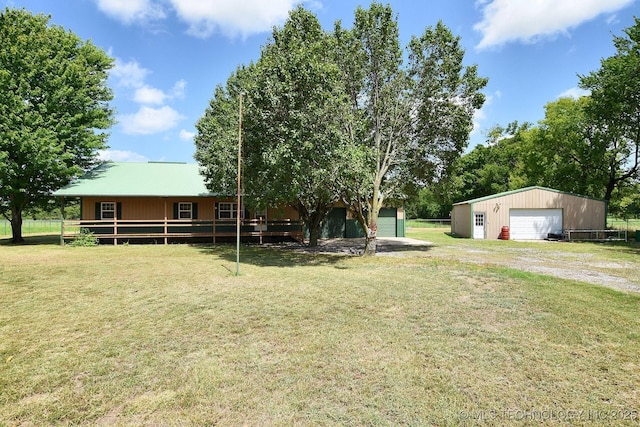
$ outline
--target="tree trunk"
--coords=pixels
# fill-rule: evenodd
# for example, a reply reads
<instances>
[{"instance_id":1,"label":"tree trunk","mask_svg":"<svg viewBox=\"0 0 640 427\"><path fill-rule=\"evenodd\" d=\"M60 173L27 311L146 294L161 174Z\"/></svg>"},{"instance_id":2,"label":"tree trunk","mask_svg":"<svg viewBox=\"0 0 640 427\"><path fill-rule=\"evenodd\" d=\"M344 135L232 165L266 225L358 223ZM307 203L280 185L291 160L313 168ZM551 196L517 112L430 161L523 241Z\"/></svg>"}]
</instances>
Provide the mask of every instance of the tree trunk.
<instances>
[{"instance_id":1,"label":"tree trunk","mask_svg":"<svg viewBox=\"0 0 640 427\"><path fill-rule=\"evenodd\" d=\"M12 208L11 220L12 234L12 243L20 243L24 241L22 234L22 212L15 208Z\"/></svg>"},{"instance_id":2,"label":"tree trunk","mask_svg":"<svg viewBox=\"0 0 640 427\"><path fill-rule=\"evenodd\" d=\"M318 243L319 235L319 225L314 226L316 227L309 228L309 241L308 246L311 247L317 247Z\"/></svg>"},{"instance_id":3,"label":"tree trunk","mask_svg":"<svg viewBox=\"0 0 640 427\"><path fill-rule=\"evenodd\" d=\"M323 217L322 215L316 212L309 216L307 223L307 226L309 230L309 240L308 247L317 247L320 234L320 227Z\"/></svg>"},{"instance_id":4,"label":"tree trunk","mask_svg":"<svg viewBox=\"0 0 640 427\"><path fill-rule=\"evenodd\" d=\"M365 245L365 249L363 255L368 256L375 256L377 247L377 231L374 225L374 228L369 228L366 236Z\"/></svg>"}]
</instances>

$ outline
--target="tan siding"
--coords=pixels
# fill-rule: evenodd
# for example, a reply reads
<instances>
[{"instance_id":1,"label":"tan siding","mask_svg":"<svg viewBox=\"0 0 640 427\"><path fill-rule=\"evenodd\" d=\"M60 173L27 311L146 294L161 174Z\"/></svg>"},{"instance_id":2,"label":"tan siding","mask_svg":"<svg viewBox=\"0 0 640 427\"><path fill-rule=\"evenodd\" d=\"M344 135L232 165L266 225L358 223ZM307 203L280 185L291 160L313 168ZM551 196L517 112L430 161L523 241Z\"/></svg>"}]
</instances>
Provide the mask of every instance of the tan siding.
<instances>
[{"instance_id":1,"label":"tan siding","mask_svg":"<svg viewBox=\"0 0 640 427\"><path fill-rule=\"evenodd\" d=\"M509 210L514 209L563 209L563 229L602 229L605 225L606 206L604 201L591 199L542 189L532 189L530 190L506 195L479 202L473 204L473 212L486 212L486 239L498 239L503 226L509 226Z\"/></svg>"},{"instance_id":2,"label":"tan siding","mask_svg":"<svg viewBox=\"0 0 640 427\"><path fill-rule=\"evenodd\" d=\"M82 219L95 219L95 202L112 202L121 203L122 216L122 220L162 220L165 216L165 205L167 219L173 219L173 204L181 202L189 202L198 204L198 219L205 220L210 220L214 218L215 212L215 203L220 201L235 202L233 199L218 199L211 197L173 197L163 198L141 197L86 197L82 199ZM284 207L282 208L272 208L268 209L268 220L289 219L298 220L298 213L292 207Z\"/></svg>"},{"instance_id":3,"label":"tan siding","mask_svg":"<svg viewBox=\"0 0 640 427\"><path fill-rule=\"evenodd\" d=\"M452 215L452 219L451 223L452 233L462 237L471 237L471 206L468 204L461 204L453 207Z\"/></svg>"}]
</instances>

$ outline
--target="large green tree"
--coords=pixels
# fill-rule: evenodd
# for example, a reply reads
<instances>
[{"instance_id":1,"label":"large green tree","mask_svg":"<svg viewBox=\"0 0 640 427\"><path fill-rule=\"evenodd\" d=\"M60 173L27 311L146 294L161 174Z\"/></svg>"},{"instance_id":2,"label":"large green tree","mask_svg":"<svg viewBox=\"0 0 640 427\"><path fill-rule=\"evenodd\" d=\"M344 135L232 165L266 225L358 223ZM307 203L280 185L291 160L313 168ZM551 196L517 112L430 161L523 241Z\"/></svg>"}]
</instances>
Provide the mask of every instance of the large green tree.
<instances>
[{"instance_id":1,"label":"large green tree","mask_svg":"<svg viewBox=\"0 0 640 427\"><path fill-rule=\"evenodd\" d=\"M317 244L321 223L338 199L337 188L339 176L348 165L348 139L343 137L344 129L340 120L344 115L340 112L347 104L335 57L334 41L321 27L316 17L301 7L292 11L283 27L274 29L271 40L262 50L260 60L229 78L226 89L218 87L204 116L197 125L196 158L203 167L210 190L227 192L225 180L229 182L237 138L233 138L239 118L237 112L238 94L242 92L244 101L243 128L244 193L246 204L258 207L280 204L288 204L298 211L310 232L309 243L311 247Z\"/></svg>"},{"instance_id":2,"label":"large green tree","mask_svg":"<svg viewBox=\"0 0 640 427\"><path fill-rule=\"evenodd\" d=\"M377 222L380 208L394 198L403 197L447 175L453 162L467 146L469 135L473 127L473 113L482 106L485 98L481 91L487 85L487 79L478 76L477 66L463 66L464 52L458 38L440 21L435 27L428 27L420 37L413 36L408 46L408 62L405 67L399 40L397 19L390 6L373 3L368 10L358 7L353 28L348 31L337 23L335 32L342 55L341 65L352 105L351 117L356 121L354 137L360 147L361 183L352 187L343 187L343 199L358 220L367 238L365 254L375 254Z\"/></svg>"},{"instance_id":3,"label":"large green tree","mask_svg":"<svg viewBox=\"0 0 640 427\"><path fill-rule=\"evenodd\" d=\"M113 95L107 84L108 72L113 63L103 50L58 26L49 25L50 17L32 14L24 10L6 8L0 16L0 213L11 221L14 242L22 241L22 214L25 209L42 203L55 190L63 186L95 163L97 150L105 147L106 134L100 131L111 126L113 113L107 104Z\"/></svg>"},{"instance_id":4,"label":"large green tree","mask_svg":"<svg viewBox=\"0 0 640 427\"><path fill-rule=\"evenodd\" d=\"M596 166L606 175L604 199L609 200L617 187L637 178L640 168L640 19L635 18L635 25L624 30L624 36L615 36L613 40L616 51L614 55L602 60L600 69L580 78L580 86L591 92L591 102L584 108L591 125L589 138L590 142L603 155Z\"/></svg>"}]
</instances>

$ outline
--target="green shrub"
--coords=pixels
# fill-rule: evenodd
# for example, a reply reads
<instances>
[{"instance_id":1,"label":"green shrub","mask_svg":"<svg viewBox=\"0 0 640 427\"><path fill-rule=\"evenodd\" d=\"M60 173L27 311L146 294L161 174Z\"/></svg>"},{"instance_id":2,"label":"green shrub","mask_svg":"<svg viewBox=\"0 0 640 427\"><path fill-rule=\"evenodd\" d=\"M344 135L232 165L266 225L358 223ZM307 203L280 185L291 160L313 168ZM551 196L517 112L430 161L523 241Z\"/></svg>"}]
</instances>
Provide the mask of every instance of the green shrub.
<instances>
[{"instance_id":1,"label":"green shrub","mask_svg":"<svg viewBox=\"0 0 640 427\"><path fill-rule=\"evenodd\" d=\"M79 234L76 238L71 244L71 246L80 247L97 246L99 242L98 238L90 230L85 228L81 228Z\"/></svg>"}]
</instances>

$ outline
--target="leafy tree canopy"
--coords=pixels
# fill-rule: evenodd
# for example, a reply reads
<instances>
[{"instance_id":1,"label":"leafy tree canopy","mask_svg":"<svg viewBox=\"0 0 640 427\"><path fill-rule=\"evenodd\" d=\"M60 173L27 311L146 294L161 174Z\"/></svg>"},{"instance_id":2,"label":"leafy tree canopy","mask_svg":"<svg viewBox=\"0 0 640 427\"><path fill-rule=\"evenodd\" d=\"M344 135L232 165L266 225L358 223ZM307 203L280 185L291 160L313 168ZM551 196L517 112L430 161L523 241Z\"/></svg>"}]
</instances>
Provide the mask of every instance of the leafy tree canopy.
<instances>
[{"instance_id":1,"label":"leafy tree canopy","mask_svg":"<svg viewBox=\"0 0 640 427\"><path fill-rule=\"evenodd\" d=\"M13 242L21 241L22 211L44 202L51 192L65 185L95 163L97 150L105 147L106 134L99 131L111 126L113 113L108 104L113 94L106 84L108 71L113 65L112 59L90 42L80 40L76 35L57 26L49 25L50 17L32 14L24 10L6 8L0 15L0 139L0 213L12 222Z\"/></svg>"},{"instance_id":2,"label":"leafy tree canopy","mask_svg":"<svg viewBox=\"0 0 640 427\"><path fill-rule=\"evenodd\" d=\"M258 61L230 78L226 89L218 88L198 128L196 159L202 164L212 190L223 189L216 179L220 173L230 173L231 125L240 118L229 109L240 91L246 95L244 164L246 197L258 204L293 203L307 223L312 235L335 202L341 199L358 221L368 240L367 253L375 253L375 235L378 214L382 205L416 190L447 174L453 161L466 147L474 113L484 102L483 89L488 80L478 76L476 66L463 66L464 52L457 37L442 23L413 39L408 47L408 61L405 66L399 40L397 20L390 6L373 3L369 9L357 8L353 27L347 30L337 21L332 33L324 31L313 14L299 7L291 13L283 28L274 30L273 38L265 47Z\"/></svg>"},{"instance_id":3,"label":"leafy tree canopy","mask_svg":"<svg viewBox=\"0 0 640 427\"><path fill-rule=\"evenodd\" d=\"M359 133L355 133L356 142L364 154L362 177L372 176L369 187L343 187L343 199L360 223L368 238L366 252L375 254L375 236L379 211L385 202L395 197L404 197L446 176L450 171L454 160L458 158L467 145L474 112L482 106L485 98L481 91L487 85L487 79L478 76L476 65L463 66L464 52L458 38L440 21L435 27L428 27L420 37L414 36L407 47L408 61L405 66L399 40L397 20L389 6L373 3L369 9L358 8L352 30L346 31L338 23L335 34L343 53L340 65L344 71L353 111Z\"/></svg>"},{"instance_id":4,"label":"leafy tree canopy","mask_svg":"<svg viewBox=\"0 0 640 427\"><path fill-rule=\"evenodd\" d=\"M227 81L227 89L217 88L204 117L197 123L196 158L203 166L210 189L228 194L236 193L227 186L231 174L235 175L234 160L237 155L237 147L239 115L238 93L242 93L245 102L242 127L244 144L243 155L244 193L246 204L263 207L278 204L291 204L300 214L309 229L311 246L316 244L320 225L338 198L335 184L346 162L348 151L340 111L346 104L332 38L321 27L315 16L299 6L290 15L283 28L274 30L271 41L263 48L260 59L256 63L241 69Z\"/></svg>"}]
</instances>

